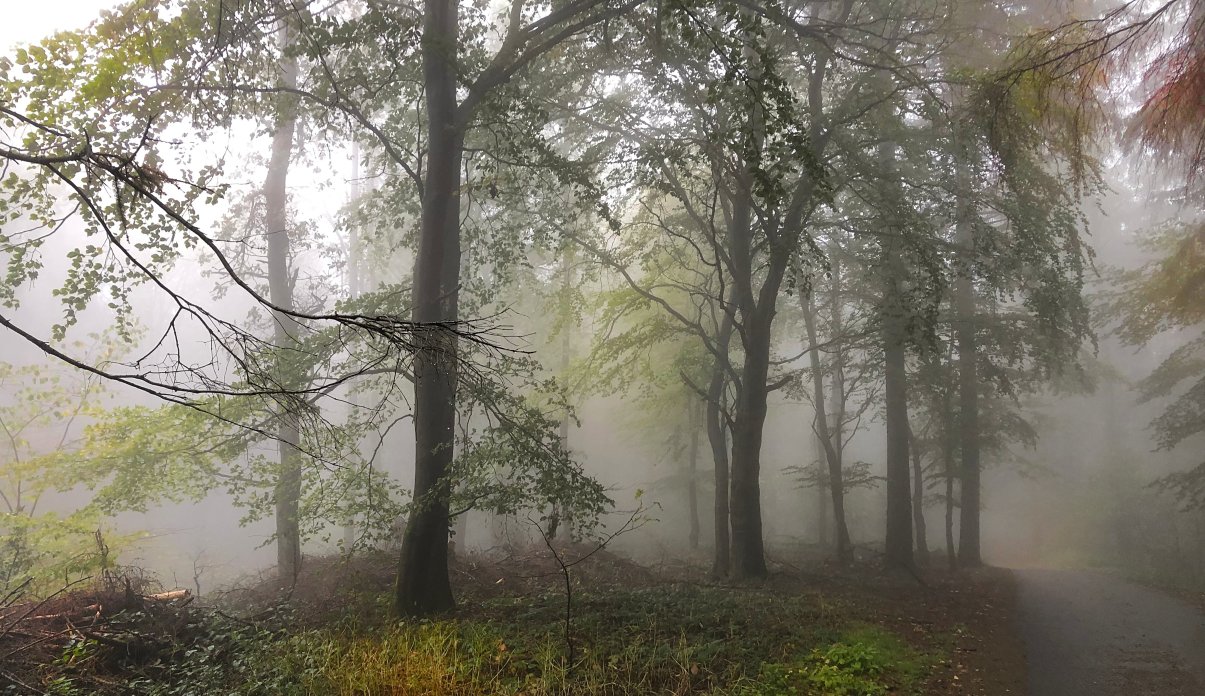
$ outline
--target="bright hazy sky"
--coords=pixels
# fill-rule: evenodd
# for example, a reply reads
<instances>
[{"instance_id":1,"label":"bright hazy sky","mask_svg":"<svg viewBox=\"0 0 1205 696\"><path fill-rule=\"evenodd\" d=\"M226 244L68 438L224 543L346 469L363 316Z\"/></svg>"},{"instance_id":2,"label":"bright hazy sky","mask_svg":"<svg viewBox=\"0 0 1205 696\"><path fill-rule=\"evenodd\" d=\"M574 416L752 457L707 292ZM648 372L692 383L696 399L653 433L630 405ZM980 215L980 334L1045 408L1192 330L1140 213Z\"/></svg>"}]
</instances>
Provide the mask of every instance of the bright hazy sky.
<instances>
[{"instance_id":1,"label":"bright hazy sky","mask_svg":"<svg viewBox=\"0 0 1205 696\"><path fill-rule=\"evenodd\" d=\"M0 53L8 53L15 43L31 43L54 31L81 28L97 17L101 9L116 5L118 0L0 0Z\"/></svg>"}]
</instances>

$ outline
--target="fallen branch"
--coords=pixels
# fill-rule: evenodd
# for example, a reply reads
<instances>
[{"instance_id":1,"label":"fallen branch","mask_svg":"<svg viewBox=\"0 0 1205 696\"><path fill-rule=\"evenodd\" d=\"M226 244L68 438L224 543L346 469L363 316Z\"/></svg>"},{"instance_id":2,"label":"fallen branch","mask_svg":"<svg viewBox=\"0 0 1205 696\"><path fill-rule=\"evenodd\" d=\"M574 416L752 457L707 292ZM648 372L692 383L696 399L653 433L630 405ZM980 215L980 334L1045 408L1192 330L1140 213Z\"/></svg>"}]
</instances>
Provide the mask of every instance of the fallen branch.
<instances>
[{"instance_id":1,"label":"fallen branch","mask_svg":"<svg viewBox=\"0 0 1205 696\"><path fill-rule=\"evenodd\" d=\"M173 601L180 599L190 599L193 593L188 589L176 589L178 590L167 591L149 595L143 595L143 599L152 601L161 602Z\"/></svg>"}]
</instances>

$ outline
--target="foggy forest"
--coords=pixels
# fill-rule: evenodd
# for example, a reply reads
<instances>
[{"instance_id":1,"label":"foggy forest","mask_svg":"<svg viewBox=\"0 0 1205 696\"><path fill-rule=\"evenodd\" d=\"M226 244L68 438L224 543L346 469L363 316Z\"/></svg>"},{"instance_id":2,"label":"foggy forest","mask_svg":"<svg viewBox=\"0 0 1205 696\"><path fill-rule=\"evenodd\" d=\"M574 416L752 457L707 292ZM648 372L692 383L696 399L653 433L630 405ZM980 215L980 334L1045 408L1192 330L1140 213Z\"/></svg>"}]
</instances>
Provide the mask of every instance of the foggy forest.
<instances>
[{"instance_id":1,"label":"foggy forest","mask_svg":"<svg viewBox=\"0 0 1205 696\"><path fill-rule=\"evenodd\" d=\"M1205 1L1169 0L2 0L0 15L0 689L4 694L521 695L581 694L1115 696L1205 694Z\"/></svg>"}]
</instances>

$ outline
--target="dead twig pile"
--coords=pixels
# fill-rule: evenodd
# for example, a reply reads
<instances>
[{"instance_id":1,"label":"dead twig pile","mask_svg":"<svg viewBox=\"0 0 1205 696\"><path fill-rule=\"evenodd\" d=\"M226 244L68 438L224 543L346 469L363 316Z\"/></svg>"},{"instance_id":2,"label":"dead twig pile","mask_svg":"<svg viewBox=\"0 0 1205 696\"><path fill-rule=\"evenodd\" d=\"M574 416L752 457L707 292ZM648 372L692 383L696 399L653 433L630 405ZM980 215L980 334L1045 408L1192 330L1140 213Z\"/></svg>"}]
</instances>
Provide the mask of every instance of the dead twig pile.
<instances>
[{"instance_id":1,"label":"dead twig pile","mask_svg":"<svg viewBox=\"0 0 1205 696\"><path fill-rule=\"evenodd\" d=\"M104 685L107 677L131 666L153 662L179 642L193 624L191 591L182 589L151 592L145 580L137 576L107 573L99 580L85 578L69 584L41 600L21 601L23 588L18 588L0 600L0 686L21 693L45 694L46 665L57 664L79 674L83 683L94 679L97 685Z\"/></svg>"}]
</instances>

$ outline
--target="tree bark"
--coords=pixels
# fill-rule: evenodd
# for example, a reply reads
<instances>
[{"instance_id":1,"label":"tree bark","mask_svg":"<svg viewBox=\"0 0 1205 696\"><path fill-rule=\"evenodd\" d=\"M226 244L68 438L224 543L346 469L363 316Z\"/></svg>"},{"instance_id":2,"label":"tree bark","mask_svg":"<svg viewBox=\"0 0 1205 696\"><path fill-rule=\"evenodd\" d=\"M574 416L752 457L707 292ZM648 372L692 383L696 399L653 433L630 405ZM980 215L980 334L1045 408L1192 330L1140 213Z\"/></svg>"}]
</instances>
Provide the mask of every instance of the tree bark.
<instances>
[{"instance_id":1,"label":"tree bark","mask_svg":"<svg viewBox=\"0 0 1205 696\"><path fill-rule=\"evenodd\" d=\"M954 532L954 482L957 475L955 468L952 436L945 430L953 426L953 416L949 395L943 399L944 424L942 442L942 453L945 475L945 527L946 551L948 566L951 572L957 570L957 559Z\"/></svg>"},{"instance_id":2,"label":"tree bark","mask_svg":"<svg viewBox=\"0 0 1205 696\"><path fill-rule=\"evenodd\" d=\"M913 435L910 439L912 459L913 487L912 503L913 511L913 523L915 532L916 560L921 565L928 565L930 556L927 540L927 527L924 515L924 486L922 452L917 438Z\"/></svg>"},{"instance_id":3,"label":"tree bark","mask_svg":"<svg viewBox=\"0 0 1205 696\"><path fill-rule=\"evenodd\" d=\"M909 446L910 428L908 416L906 361L907 329L907 312L901 286L905 275L899 240L902 233L895 221L892 206L896 204L895 143L885 142L880 145L882 186L886 193L883 213L887 237L882 246L883 297L880 318L880 327L885 366L885 401L887 497L885 554L888 565L912 568L914 564Z\"/></svg>"},{"instance_id":4,"label":"tree bark","mask_svg":"<svg viewBox=\"0 0 1205 696\"><path fill-rule=\"evenodd\" d=\"M699 433L701 425L703 405L701 401L691 400L689 407L689 440L687 458L687 490L689 525L689 535L688 540L689 548L693 551L699 549L700 535L700 523L698 505L698 496L697 473L700 444L699 439Z\"/></svg>"},{"instance_id":5,"label":"tree bark","mask_svg":"<svg viewBox=\"0 0 1205 696\"><path fill-rule=\"evenodd\" d=\"M346 277L349 299L356 300L362 295L361 272L362 258L359 223L353 219L350 229L346 249ZM352 167L349 197L352 205L359 205L362 193L361 188L360 169L361 155L359 143L353 140L350 159ZM355 513L349 513L343 523L343 553L351 554L355 546L356 534ZM349 404L349 415L353 407Z\"/></svg>"},{"instance_id":6,"label":"tree bark","mask_svg":"<svg viewBox=\"0 0 1205 696\"><path fill-rule=\"evenodd\" d=\"M552 500L547 533L549 539L557 539L559 534L566 538L571 538L570 520L564 515L563 507L558 500ZM561 301L565 302L573 285L572 260L569 248L567 245L562 254L562 274ZM566 324L561 327L561 340L560 375L566 375L570 367L572 346L569 328ZM570 430L570 415L568 406L562 416L559 426L560 445L567 452Z\"/></svg>"},{"instance_id":7,"label":"tree bark","mask_svg":"<svg viewBox=\"0 0 1205 696\"><path fill-rule=\"evenodd\" d=\"M974 240L970 225L973 212L965 202L959 200L960 210L956 237L966 267L954 283L956 311L955 331L958 350L959 382L959 437L961 460L961 499L958 562L963 567L979 567L982 563L980 537L980 470L979 391L977 364L978 351L975 322L976 304L971 265Z\"/></svg>"},{"instance_id":8,"label":"tree bark","mask_svg":"<svg viewBox=\"0 0 1205 696\"><path fill-rule=\"evenodd\" d=\"M844 506L843 462L840 447L842 443L839 426L835 432L830 428L825 399L824 384L816 323L816 308L814 296L806 290L801 277L799 285L800 302L804 317L807 339L811 348L809 355L813 388L813 402L815 406L814 427L818 435L828 469L829 489L832 501L834 522L836 527L837 556L841 563L852 561L852 547L849 535Z\"/></svg>"},{"instance_id":9,"label":"tree bark","mask_svg":"<svg viewBox=\"0 0 1205 696\"><path fill-rule=\"evenodd\" d=\"M899 307L890 310L888 315L884 317L883 344L885 359L885 381L887 460L887 499L885 552L888 564L909 568L914 565L911 508L906 376L905 341Z\"/></svg>"},{"instance_id":10,"label":"tree bark","mask_svg":"<svg viewBox=\"0 0 1205 696\"><path fill-rule=\"evenodd\" d=\"M769 339L767 331L765 337L755 336L747 346L732 435L732 457L730 495L730 514L732 529L732 559L734 576L741 578L762 578L768 573L765 562L760 497L760 458L768 395L765 381L768 374L768 352L763 354L758 348Z\"/></svg>"},{"instance_id":11,"label":"tree bark","mask_svg":"<svg viewBox=\"0 0 1205 696\"><path fill-rule=\"evenodd\" d=\"M830 514L828 509L830 494L828 466L825 448L819 434L814 432L814 443L816 459L816 490L817 494L816 507L816 539L821 548L827 551L830 547L829 520Z\"/></svg>"},{"instance_id":12,"label":"tree bark","mask_svg":"<svg viewBox=\"0 0 1205 696\"><path fill-rule=\"evenodd\" d=\"M295 107L290 97L282 96L278 100L269 161L264 187L269 296L274 305L289 310L294 309L293 282L290 273L290 244L288 224L288 178L296 126ZM301 543L299 525L299 510L302 475L298 416L286 399L281 401L276 428L279 457L279 470L274 493L278 575L291 584L295 581L301 566ZM274 345L281 354L290 352L296 348L298 325L292 317L278 312L273 312ZM295 58L283 57L280 62L279 85L285 89L295 89L298 81L298 66ZM299 376L286 374L282 359L278 361L276 378L285 389L296 383ZM292 42L290 27L285 23L279 31L281 49L287 52Z\"/></svg>"},{"instance_id":13,"label":"tree bark","mask_svg":"<svg viewBox=\"0 0 1205 696\"><path fill-rule=\"evenodd\" d=\"M414 358L415 397L414 410L416 446L413 502L402 545L394 608L402 615L419 616L450 610L455 606L448 573L450 470L453 456L457 370L455 337L448 331L423 331ZM433 325L456 320L460 267L459 202L460 168L463 146L463 126L457 121L456 66L458 39L458 3L444 0L429 0L425 3L422 48L428 134L427 168L424 180L420 231L413 285L414 321Z\"/></svg>"},{"instance_id":14,"label":"tree bark","mask_svg":"<svg viewBox=\"0 0 1205 696\"><path fill-rule=\"evenodd\" d=\"M842 501L839 516L834 505L834 518L838 519L843 541L843 549L838 549L839 557L847 561L852 561L854 555L852 542L850 538L844 504L844 447L845 443L844 426L846 415L845 368L846 364L846 354L841 338L844 331L842 268L838 245L834 243L831 247L830 260L830 269L832 290L830 300L830 324L832 337L839 339L833 346L829 395L830 402L826 416L832 420L829 429L832 448L836 455L836 463L842 477L837 481L830 476L830 496L840 496Z\"/></svg>"},{"instance_id":15,"label":"tree bark","mask_svg":"<svg viewBox=\"0 0 1205 696\"><path fill-rule=\"evenodd\" d=\"M739 334L744 352L732 428L732 462L730 476L730 514L732 538L732 572L738 578L761 578L767 574L764 551L760 493L760 459L765 419L767 414L769 360L772 341L771 329L775 302L789 256L778 250L772 255L762 284L755 297L752 243L752 203L748 180L735 193L733 221L729 228L730 265L734 299L741 319Z\"/></svg>"},{"instance_id":16,"label":"tree bark","mask_svg":"<svg viewBox=\"0 0 1205 696\"><path fill-rule=\"evenodd\" d=\"M715 492L714 505L714 528L715 546L712 572L715 577L726 577L731 569L731 548L729 494L729 446L724 416L728 367L725 363L733 329L732 317L726 314L722 322L716 342L718 355L713 366L705 411L706 428L713 459Z\"/></svg>"}]
</instances>

